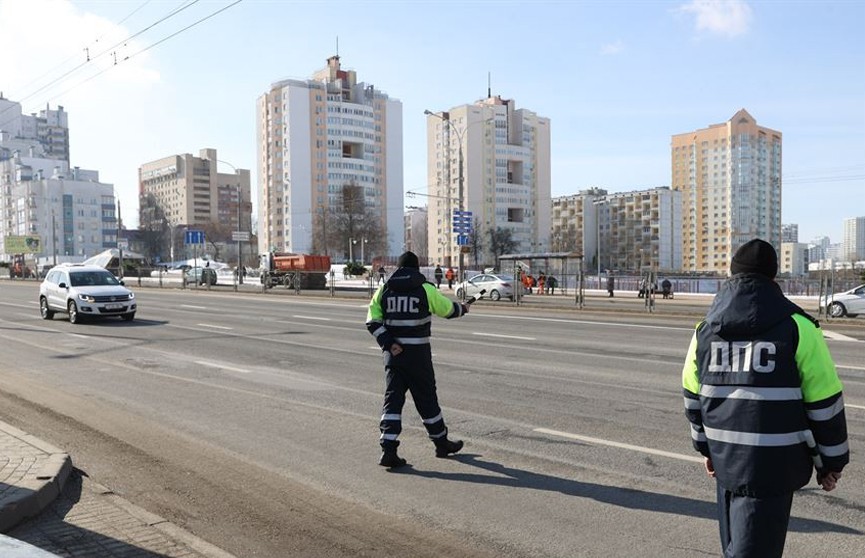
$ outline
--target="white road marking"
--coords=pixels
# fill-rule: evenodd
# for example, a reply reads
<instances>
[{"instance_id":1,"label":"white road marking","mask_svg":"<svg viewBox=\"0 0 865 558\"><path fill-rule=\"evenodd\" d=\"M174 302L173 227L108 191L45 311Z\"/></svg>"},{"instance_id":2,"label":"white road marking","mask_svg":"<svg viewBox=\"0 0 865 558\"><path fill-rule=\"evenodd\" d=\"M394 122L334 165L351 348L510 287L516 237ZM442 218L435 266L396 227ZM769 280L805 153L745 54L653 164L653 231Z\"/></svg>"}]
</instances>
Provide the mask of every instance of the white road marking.
<instances>
[{"instance_id":1,"label":"white road marking","mask_svg":"<svg viewBox=\"0 0 865 558\"><path fill-rule=\"evenodd\" d=\"M824 337L832 340L841 341L855 342L860 343L864 341L851 337L835 332L831 331L823 330Z\"/></svg>"},{"instance_id":2,"label":"white road marking","mask_svg":"<svg viewBox=\"0 0 865 558\"><path fill-rule=\"evenodd\" d=\"M836 368L850 369L857 370L861 370L865 371L865 367L857 366L850 365L836 364Z\"/></svg>"},{"instance_id":3,"label":"white road marking","mask_svg":"<svg viewBox=\"0 0 865 558\"><path fill-rule=\"evenodd\" d=\"M208 307L192 305L185 304L181 304L180 307L185 308L190 308L195 309L206 310L207 308Z\"/></svg>"},{"instance_id":4,"label":"white road marking","mask_svg":"<svg viewBox=\"0 0 865 558\"><path fill-rule=\"evenodd\" d=\"M293 315L294 318L308 319L310 320L331 321L333 321L329 318L319 317L314 316L298 315Z\"/></svg>"},{"instance_id":5,"label":"white road marking","mask_svg":"<svg viewBox=\"0 0 865 558\"><path fill-rule=\"evenodd\" d=\"M570 433L542 428L534 428L535 432L581 441L588 443L602 445L644 453L676 459L684 461L700 463L704 463L704 458L664 451L646 447L633 445Z\"/></svg>"},{"instance_id":6,"label":"white road marking","mask_svg":"<svg viewBox=\"0 0 865 558\"><path fill-rule=\"evenodd\" d=\"M243 369L230 366L218 363L213 363L205 361L194 361L195 363L200 365L214 368L227 370L242 373L250 373L250 371Z\"/></svg>"},{"instance_id":7,"label":"white road marking","mask_svg":"<svg viewBox=\"0 0 865 558\"><path fill-rule=\"evenodd\" d=\"M641 324L618 322L609 322L582 320L525 316L520 316L496 315L496 319L504 319L532 321L551 322L605 326L650 329L670 330L681 331L694 331L694 327L686 327L664 326Z\"/></svg>"},{"instance_id":8,"label":"white road marking","mask_svg":"<svg viewBox=\"0 0 865 558\"><path fill-rule=\"evenodd\" d=\"M515 339L533 341L537 339L533 337L528 337L508 335L487 333L473 332L472 335L491 337L500 338Z\"/></svg>"},{"instance_id":9,"label":"white road marking","mask_svg":"<svg viewBox=\"0 0 865 558\"><path fill-rule=\"evenodd\" d=\"M845 407L858 409L863 410L865 410L865 406L856 405L845 403Z\"/></svg>"},{"instance_id":10,"label":"white road marking","mask_svg":"<svg viewBox=\"0 0 865 558\"><path fill-rule=\"evenodd\" d=\"M233 330L233 328L229 327L215 325L211 324L206 324L200 323L195 325L198 325L196 326L205 327L218 329L227 330Z\"/></svg>"}]
</instances>

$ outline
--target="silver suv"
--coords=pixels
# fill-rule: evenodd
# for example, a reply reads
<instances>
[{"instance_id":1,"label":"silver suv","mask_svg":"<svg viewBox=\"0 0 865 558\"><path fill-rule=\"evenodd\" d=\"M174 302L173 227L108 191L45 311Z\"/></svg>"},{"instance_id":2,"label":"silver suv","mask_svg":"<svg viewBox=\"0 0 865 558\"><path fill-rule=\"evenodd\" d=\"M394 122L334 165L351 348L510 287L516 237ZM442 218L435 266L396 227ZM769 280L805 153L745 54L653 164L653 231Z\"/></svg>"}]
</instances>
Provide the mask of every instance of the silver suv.
<instances>
[{"instance_id":1,"label":"silver suv","mask_svg":"<svg viewBox=\"0 0 865 558\"><path fill-rule=\"evenodd\" d=\"M119 279L102 267L89 265L61 265L51 269L40 286L39 302L41 317L46 320L52 319L56 312L68 313L70 323L78 323L85 317L98 317L119 316L128 322L134 319L136 308L135 296Z\"/></svg>"}]
</instances>

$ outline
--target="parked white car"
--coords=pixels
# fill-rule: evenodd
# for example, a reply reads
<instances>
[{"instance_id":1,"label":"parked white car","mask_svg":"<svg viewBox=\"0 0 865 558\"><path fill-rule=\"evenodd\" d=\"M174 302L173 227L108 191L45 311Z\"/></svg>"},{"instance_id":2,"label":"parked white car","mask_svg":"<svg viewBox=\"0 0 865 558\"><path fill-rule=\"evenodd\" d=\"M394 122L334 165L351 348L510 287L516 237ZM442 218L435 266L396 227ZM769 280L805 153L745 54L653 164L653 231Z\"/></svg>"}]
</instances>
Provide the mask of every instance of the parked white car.
<instances>
[{"instance_id":1,"label":"parked white car","mask_svg":"<svg viewBox=\"0 0 865 558\"><path fill-rule=\"evenodd\" d=\"M61 264L51 269L40 286L39 297L40 312L43 319L51 320L56 312L68 313L70 323L79 323L84 317L102 317L119 316L128 321L133 320L137 309L134 293L125 287L123 283L107 270L98 266L74 264Z\"/></svg>"},{"instance_id":2,"label":"parked white car","mask_svg":"<svg viewBox=\"0 0 865 558\"><path fill-rule=\"evenodd\" d=\"M859 314L865 314L865 284L864 284L842 293L829 295L821 300L820 307L826 309L828 315L832 317L840 317L847 316L854 317Z\"/></svg>"}]
</instances>

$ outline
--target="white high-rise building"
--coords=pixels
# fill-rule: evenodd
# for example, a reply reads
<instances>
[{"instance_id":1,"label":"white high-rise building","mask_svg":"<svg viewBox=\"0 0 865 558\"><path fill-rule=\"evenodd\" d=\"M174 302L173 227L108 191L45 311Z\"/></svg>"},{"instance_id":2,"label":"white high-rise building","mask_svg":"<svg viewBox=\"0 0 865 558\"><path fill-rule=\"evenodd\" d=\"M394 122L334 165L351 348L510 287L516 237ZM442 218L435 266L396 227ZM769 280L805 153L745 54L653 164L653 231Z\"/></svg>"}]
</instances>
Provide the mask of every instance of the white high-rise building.
<instances>
[{"instance_id":1,"label":"white high-rise building","mask_svg":"<svg viewBox=\"0 0 865 558\"><path fill-rule=\"evenodd\" d=\"M381 237L365 238L369 257L399 254L403 247L403 187L402 104L370 84L359 82L355 71L342 69L338 55L327 59L327 66L307 81L289 79L277 82L257 101L259 251L314 252L348 255L349 236L366 234L338 221L350 205L377 220L377 230L384 231ZM334 238L337 230L345 237Z\"/></svg>"},{"instance_id":2,"label":"white high-rise building","mask_svg":"<svg viewBox=\"0 0 865 558\"><path fill-rule=\"evenodd\" d=\"M550 251L551 186L550 120L526 109L517 109L514 100L505 100L498 96L490 96L473 104L458 106L440 114L427 111L428 179L428 245L430 260L450 266L457 266L460 249L453 225L454 210L470 211L475 234L480 238L481 254L471 256L471 260L491 265L496 263L489 249L490 233L498 228L510 230L518 252Z\"/></svg>"},{"instance_id":3,"label":"white high-rise building","mask_svg":"<svg viewBox=\"0 0 865 558\"><path fill-rule=\"evenodd\" d=\"M113 185L99 182L98 172L70 166L68 160L69 147L66 114L60 106L57 111L44 110L38 117L21 115L20 104L0 98L0 238L15 237L30 237L32 251L24 252L27 257L59 256L83 259L117 245L117 225ZM19 250L6 251L5 244L0 244L0 259L7 261Z\"/></svg>"},{"instance_id":4,"label":"white high-rise building","mask_svg":"<svg viewBox=\"0 0 865 558\"><path fill-rule=\"evenodd\" d=\"M842 261L848 261L852 262L865 260L865 216L844 219L843 230L842 252L840 256Z\"/></svg>"}]
</instances>

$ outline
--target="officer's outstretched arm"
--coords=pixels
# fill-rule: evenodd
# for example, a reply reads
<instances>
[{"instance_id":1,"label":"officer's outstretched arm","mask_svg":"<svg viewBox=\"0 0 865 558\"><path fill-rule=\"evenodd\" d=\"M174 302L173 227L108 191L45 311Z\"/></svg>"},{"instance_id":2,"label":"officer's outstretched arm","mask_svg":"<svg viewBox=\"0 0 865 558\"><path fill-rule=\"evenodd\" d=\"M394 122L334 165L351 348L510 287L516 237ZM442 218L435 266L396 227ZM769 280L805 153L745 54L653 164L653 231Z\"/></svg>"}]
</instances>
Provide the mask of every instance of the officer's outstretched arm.
<instances>
[{"instance_id":1,"label":"officer's outstretched arm","mask_svg":"<svg viewBox=\"0 0 865 558\"><path fill-rule=\"evenodd\" d=\"M451 300L444 295L433 285L426 283L423 286L426 292L429 306L430 312L438 316L449 319L458 318L468 313L468 309L466 305Z\"/></svg>"}]
</instances>

